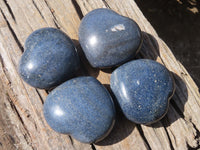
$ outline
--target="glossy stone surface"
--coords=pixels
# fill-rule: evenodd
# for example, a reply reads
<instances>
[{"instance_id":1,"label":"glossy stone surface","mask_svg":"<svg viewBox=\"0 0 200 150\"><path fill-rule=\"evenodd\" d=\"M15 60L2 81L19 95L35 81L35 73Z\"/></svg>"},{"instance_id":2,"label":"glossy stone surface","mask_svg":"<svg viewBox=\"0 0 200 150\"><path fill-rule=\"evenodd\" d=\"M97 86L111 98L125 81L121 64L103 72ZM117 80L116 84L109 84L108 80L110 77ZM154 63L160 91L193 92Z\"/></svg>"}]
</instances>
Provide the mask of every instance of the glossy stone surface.
<instances>
[{"instance_id":1,"label":"glossy stone surface","mask_svg":"<svg viewBox=\"0 0 200 150\"><path fill-rule=\"evenodd\" d=\"M102 8L91 11L82 19L79 29L79 41L86 56L88 60L93 67L105 68L115 66L123 63L129 60L134 57L136 53L139 49L142 41L141 31L138 25L134 21L129 18L120 15L109 9Z\"/></svg>"},{"instance_id":2,"label":"glossy stone surface","mask_svg":"<svg viewBox=\"0 0 200 150\"><path fill-rule=\"evenodd\" d=\"M79 77L67 81L59 86L50 93L47 98L44 104L44 115L47 122L51 127L53 129L58 132L72 135L76 139L82 142L87 143L91 143L96 142L102 139L109 134L114 124L115 120L115 110L113 102L111 97L109 93L99 81L92 77Z\"/></svg>"},{"instance_id":3,"label":"glossy stone surface","mask_svg":"<svg viewBox=\"0 0 200 150\"><path fill-rule=\"evenodd\" d=\"M168 108L170 98L173 94L174 88L174 84L173 79L169 71L162 65L152 60L141 59L139 60L131 61L121 66L114 71L111 76L111 88L114 93L121 108L126 117L130 120L136 123L141 124L149 124L157 121L163 117L166 113Z\"/></svg>"},{"instance_id":4,"label":"glossy stone surface","mask_svg":"<svg viewBox=\"0 0 200 150\"><path fill-rule=\"evenodd\" d=\"M63 32L57 29L53 28L44 28L37 30L30 34L25 43L25 51L22 56L19 63L18 71L23 80L32 86L38 88L44 89L48 89L56 86L68 79L72 77L74 73L78 70L79 66L79 59L77 54L76 49L71 39Z\"/></svg>"}]
</instances>

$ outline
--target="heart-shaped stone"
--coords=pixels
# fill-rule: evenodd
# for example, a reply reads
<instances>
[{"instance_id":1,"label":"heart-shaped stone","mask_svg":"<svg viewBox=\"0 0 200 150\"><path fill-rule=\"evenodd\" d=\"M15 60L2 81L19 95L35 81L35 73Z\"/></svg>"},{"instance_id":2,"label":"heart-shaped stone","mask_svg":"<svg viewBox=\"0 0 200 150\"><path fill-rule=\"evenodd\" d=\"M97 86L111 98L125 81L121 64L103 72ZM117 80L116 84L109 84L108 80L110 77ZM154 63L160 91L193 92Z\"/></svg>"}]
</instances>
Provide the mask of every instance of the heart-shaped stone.
<instances>
[{"instance_id":1,"label":"heart-shaped stone","mask_svg":"<svg viewBox=\"0 0 200 150\"><path fill-rule=\"evenodd\" d=\"M33 32L27 39L25 43L25 51L22 56L19 63L18 71L23 80L32 86L38 88L44 89L48 89L56 86L60 84L68 79L72 77L79 67L79 58L74 45L71 39L63 32L57 29L53 28L43 28Z\"/></svg>"},{"instance_id":2,"label":"heart-shaped stone","mask_svg":"<svg viewBox=\"0 0 200 150\"><path fill-rule=\"evenodd\" d=\"M129 18L120 15L110 9L100 8L101 9L96 9L88 13L82 20L79 29L79 40L82 48L90 64L94 67L104 68L119 65L133 58L140 47L142 40L141 30L140 29L136 22Z\"/></svg>"},{"instance_id":3,"label":"heart-shaped stone","mask_svg":"<svg viewBox=\"0 0 200 150\"><path fill-rule=\"evenodd\" d=\"M166 113L168 109L169 101L173 94L174 90L174 84L173 79L170 73L167 68L160 64L154 61L145 59L141 59L139 60L131 61L121 66L114 71L111 76L111 88L114 93L121 108L126 117L130 120L136 123L141 124L149 124L157 121L163 117Z\"/></svg>"},{"instance_id":4,"label":"heart-shaped stone","mask_svg":"<svg viewBox=\"0 0 200 150\"><path fill-rule=\"evenodd\" d=\"M115 108L111 97L109 93L99 81L92 77L79 77L67 81L56 88L49 94L44 104L44 115L47 122L51 128L58 132L65 134L70 134L76 139L82 142L87 143L92 143L97 142L101 140L108 135L112 128L114 124L115 120Z\"/></svg>"}]
</instances>

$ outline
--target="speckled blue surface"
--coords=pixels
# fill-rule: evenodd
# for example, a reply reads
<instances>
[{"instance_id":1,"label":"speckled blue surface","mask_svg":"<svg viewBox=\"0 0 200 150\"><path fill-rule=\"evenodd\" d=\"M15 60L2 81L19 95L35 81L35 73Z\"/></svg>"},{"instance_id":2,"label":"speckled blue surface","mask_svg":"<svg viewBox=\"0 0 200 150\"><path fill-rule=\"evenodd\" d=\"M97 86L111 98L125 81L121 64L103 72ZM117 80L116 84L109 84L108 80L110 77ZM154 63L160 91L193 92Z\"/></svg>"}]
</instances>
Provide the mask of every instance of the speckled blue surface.
<instances>
[{"instance_id":1,"label":"speckled blue surface","mask_svg":"<svg viewBox=\"0 0 200 150\"><path fill-rule=\"evenodd\" d=\"M102 8L91 11L82 19L79 29L79 40L83 50L87 58L92 66L95 67L104 68L118 65L123 63L129 60L134 57L140 46L142 40L141 31L137 24L132 20L126 17L124 17L109 9Z\"/></svg>"},{"instance_id":2,"label":"speckled blue surface","mask_svg":"<svg viewBox=\"0 0 200 150\"><path fill-rule=\"evenodd\" d=\"M72 135L76 139L82 142L87 143L92 143L100 140L104 138L109 133L113 126L115 121L115 110L113 102L111 97L109 93L99 81L92 77L79 77L67 81L62 84L52 91L48 96L44 104L44 115L47 122L51 127L53 129L58 132Z\"/></svg>"},{"instance_id":3,"label":"speckled blue surface","mask_svg":"<svg viewBox=\"0 0 200 150\"><path fill-rule=\"evenodd\" d=\"M44 89L48 89L58 85L73 76L74 72L78 70L79 66L79 59L74 45L71 39L63 32L57 29L53 28L43 28L33 32L27 39L25 43L25 51L22 56L19 63L18 69L19 73L23 80L32 86L38 88Z\"/></svg>"},{"instance_id":4,"label":"speckled blue surface","mask_svg":"<svg viewBox=\"0 0 200 150\"><path fill-rule=\"evenodd\" d=\"M162 65L152 60L141 59L139 60L131 61L121 66L114 71L111 76L111 88L114 93L123 112L128 119L136 123L141 124L149 124L154 122L160 119L164 116L167 111L168 107L169 99L172 95L174 90L174 84L173 79L169 71Z\"/></svg>"}]
</instances>

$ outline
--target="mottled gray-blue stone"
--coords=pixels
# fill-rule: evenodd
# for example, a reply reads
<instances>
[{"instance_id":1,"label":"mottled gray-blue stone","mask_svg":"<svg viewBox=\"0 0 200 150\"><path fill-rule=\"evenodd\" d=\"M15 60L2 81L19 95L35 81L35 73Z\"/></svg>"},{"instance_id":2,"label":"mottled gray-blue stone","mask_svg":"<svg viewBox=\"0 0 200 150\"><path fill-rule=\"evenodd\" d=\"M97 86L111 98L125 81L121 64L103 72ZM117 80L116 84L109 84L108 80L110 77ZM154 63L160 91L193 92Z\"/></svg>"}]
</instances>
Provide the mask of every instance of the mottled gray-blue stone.
<instances>
[{"instance_id":1,"label":"mottled gray-blue stone","mask_svg":"<svg viewBox=\"0 0 200 150\"><path fill-rule=\"evenodd\" d=\"M160 64L155 61L144 59L132 61L121 66L114 71L111 76L111 88L114 93L121 108L126 117L130 120L136 123L141 124L149 124L157 121L163 117L166 113L168 109L169 101L170 98L173 94L174 88L174 84L173 79L169 71L164 66Z\"/></svg>"},{"instance_id":2,"label":"mottled gray-blue stone","mask_svg":"<svg viewBox=\"0 0 200 150\"><path fill-rule=\"evenodd\" d=\"M57 29L53 28L44 28L37 30L30 34L25 43L25 51L22 56L19 63L18 71L23 80L32 86L37 88L44 89L48 89L56 86L60 84L68 79L72 77L79 67L79 58L74 45L71 39L63 32Z\"/></svg>"},{"instance_id":3,"label":"mottled gray-blue stone","mask_svg":"<svg viewBox=\"0 0 200 150\"><path fill-rule=\"evenodd\" d=\"M140 29L136 22L126 17L120 15L110 9L100 8L101 9L96 9L88 13L82 20L79 29L79 41L84 52L88 60L93 67L102 68L110 67L114 66L119 65L129 60L134 57L137 51L139 50L142 40L141 30Z\"/></svg>"},{"instance_id":4,"label":"mottled gray-blue stone","mask_svg":"<svg viewBox=\"0 0 200 150\"><path fill-rule=\"evenodd\" d=\"M47 122L51 128L58 132L65 134L69 134L79 141L86 143L91 143L96 142L101 140L108 135L112 128L114 124L115 120L115 108L111 97L109 93L99 81L92 77L79 77L67 81L62 84L53 90L48 96L44 104L44 115Z\"/></svg>"}]
</instances>

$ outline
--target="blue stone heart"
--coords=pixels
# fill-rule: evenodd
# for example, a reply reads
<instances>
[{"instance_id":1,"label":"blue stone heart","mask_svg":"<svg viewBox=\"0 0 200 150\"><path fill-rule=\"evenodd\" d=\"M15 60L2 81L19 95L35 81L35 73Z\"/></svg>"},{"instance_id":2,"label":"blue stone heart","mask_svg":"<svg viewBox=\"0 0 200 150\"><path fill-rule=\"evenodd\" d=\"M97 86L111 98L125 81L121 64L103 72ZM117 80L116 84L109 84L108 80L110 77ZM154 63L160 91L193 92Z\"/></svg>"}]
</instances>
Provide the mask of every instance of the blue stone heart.
<instances>
[{"instance_id":1,"label":"blue stone heart","mask_svg":"<svg viewBox=\"0 0 200 150\"><path fill-rule=\"evenodd\" d=\"M154 61L145 59L138 60L132 61L121 66L114 71L111 76L111 88L114 93L121 108L126 117L130 120L136 123L141 124L149 124L157 121L163 117L166 113L168 108L170 98L173 94L174 88L174 84L173 79L169 71L162 65Z\"/></svg>"},{"instance_id":2,"label":"blue stone heart","mask_svg":"<svg viewBox=\"0 0 200 150\"><path fill-rule=\"evenodd\" d=\"M48 96L44 104L44 115L47 122L51 128L58 132L72 135L76 139L82 142L87 143L91 143L96 142L103 139L111 130L114 124L115 118L115 108L111 97L109 93L99 81L92 77L79 77L67 81L62 84L53 90Z\"/></svg>"},{"instance_id":3,"label":"blue stone heart","mask_svg":"<svg viewBox=\"0 0 200 150\"><path fill-rule=\"evenodd\" d=\"M79 60L77 52L75 47L72 41L66 34L59 30L54 28L43 28L33 32L27 39L25 43L25 51L22 56L19 63L18 70L21 77L25 81L32 86L38 88L44 89L48 89L56 86L63 82L72 77L79 67Z\"/></svg>"},{"instance_id":4,"label":"blue stone heart","mask_svg":"<svg viewBox=\"0 0 200 150\"><path fill-rule=\"evenodd\" d=\"M126 17L120 15L110 9L100 8L101 9L96 9L88 13L82 20L79 29L79 40L83 50L88 60L93 67L105 68L114 66L119 65L133 58L140 47L142 39L141 31L139 27L136 22Z\"/></svg>"}]
</instances>

